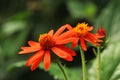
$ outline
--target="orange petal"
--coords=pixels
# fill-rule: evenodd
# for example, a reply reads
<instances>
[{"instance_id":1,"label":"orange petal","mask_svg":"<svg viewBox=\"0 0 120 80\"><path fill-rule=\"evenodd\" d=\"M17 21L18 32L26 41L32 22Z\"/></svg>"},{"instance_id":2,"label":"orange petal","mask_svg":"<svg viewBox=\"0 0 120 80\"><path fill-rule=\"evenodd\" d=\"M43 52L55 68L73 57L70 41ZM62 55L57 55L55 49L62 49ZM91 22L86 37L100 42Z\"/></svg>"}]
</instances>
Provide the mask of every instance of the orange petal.
<instances>
[{"instance_id":1,"label":"orange petal","mask_svg":"<svg viewBox=\"0 0 120 80\"><path fill-rule=\"evenodd\" d=\"M75 57L76 53L74 51L66 47L61 45L62 46L57 46L58 48L64 51L67 57L66 58L62 58L68 61L72 61L73 60L72 55L74 55Z\"/></svg>"},{"instance_id":2,"label":"orange petal","mask_svg":"<svg viewBox=\"0 0 120 80\"><path fill-rule=\"evenodd\" d=\"M32 41L28 41L28 44L32 47L38 47L39 49L40 44L37 42Z\"/></svg>"},{"instance_id":3,"label":"orange petal","mask_svg":"<svg viewBox=\"0 0 120 80\"><path fill-rule=\"evenodd\" d=\"M75 37L76 34L74 30L69 30L71 31L67 31L60 35L59 38L60 39L64 39L72 37Z\"/></svg>"},{"instance_id":4,"label":"orange petal","mask_svg":"<svg viewBox=\"0 0 120 80\"><path fill-rule=\"evenodd\" d=\"M56 37L60 35L66 28L71 29L73 28L68 24L65 25L61 26L56 32L54 35Z\"/></svg>"},{"instance_id":5,"label":"orange petal","mask_svg":"<svg viewBox=\"0 0 120 80\"><path fill-rule=\"evenodd\" d=\"M22 47L20 48L24 51L20 51L19 54L24 54L34 52L40 50L41 48L40 44L36 42L32 41L28 41L28 44L32 47Z\"/></svg>"},{"instance_id":6,"label":"orange petal","mask_svg":"<svg viewBox=\"0 0 120 80\"><path fill-rule=\"evenodd\" d=\"M99 38L103 38L105 36L99 36L101 35L97 34L88 33L88 36L92 38L90 39L97 40L99 41ZM100 42L101 42L102 41L100 41Z\"/></svg>"},{"instance_id":7,"label":"orange petal","mask_svg":"<svg viewBox=\"0 0 120 80\"><path fill-rule=\"evenodd\" d=\"M47 70L48 70L48 69L50 66L51 59L50 56L50 52L48 51L47 50L44 56L44 69Z\"/></svg>"},{"instance_id":8,"label":"orange petal","mask_svg":"<svg viewBox=\"0 0 120 80\"><path fill-rule=\"evenodd\" d=\"M35 60L32 64L31 69L32 71L36 69L42 60L42 58L39 58Z\"/></svg>"},{"instance_id":9,"label":"orange petal","mask_svg":"<svg viewBox=\"0 0 120 80\"><path fill-rule=\"evenodd\" d=\"M90 33L88 33L88 34L84 39L87 41L93 43L91 44L96 44L97 40L97 38L95 37L96 36Z\"/></svg>"},{"instance_id":10,"label":"orange petal","mask_svg":"<svg viewBox=\"0 0 120 80\"><path fill-rule=\"evenodd\" d=\"M72 48L73 48L78 44L79 38L76 38L76 40L72 42Z\"/></svg>"},{"instance_id":11,"label":"orange petal","mask_svg":"<svg viewBox=\"0 0 120 80\"><path fill-rule=\"evenodd\" d=\"M36 53L27 60L26 65L27 66L28 66L33 63L35 63L33 62L39 58L42 59L42 58L44 54L44 50L42 50Z\"/></svg>"},{"instance_id":12,"label":"orange petal","mask_svg":"<svg viewBox=\"0 0 120 80\"><path fill-rule=\"evenodd\" d=\"M68 61L72 61L73 59L74 58L70 55L68 53L66 58L62 58Z\"/></svg>"},{"instance_id":13,"label":"orange petal","mask_svg":"<svg viewBox=\"0 0 120 80\"><path fill-rule=\"evenodd\" d=\"M84 39L80 38L80 44L83 50L86 51L87 50L86 45Z\"/></svg>"},{"instance_id":14,"label":"orange petal","mask_svg":"<svg viewBox=\"0 0 120 80\"><path fill-rule=\"evenodd\" d=\"M52 36L53 36L54 30L51 30L47 33Z\"/></svg>"},{"instance_id":15,"label":"orange petal","mask_svg":"<svg viewBox=\"0 0 120 80\"><path fill-rule=\"evenodd\" d=\"M22 47L20 48L24 51L20 51L19 54L26 54L40 50L40 48L34 47Z\"/></svg>"},{"instance_id":16,"label":"orange petal","mask_svg":"<svg viewBox=\"0 0 120 80\"><path fill-rule=\"evenodd\" d=\"M100 42L102 41L97 38L96 37L94 34L88 33L88 34L84 39L89 42L90 42L95 45L99 45L98 43L100 40Z\"/></svg>"},{"instance_id":17,"label":"orange petal","mask_svg":"<svg viewBox=\"0 0 120 80\"><path fill-rule=\"evenodd\" d=\"M55 53L55 54L61 58L67 58L66 52L63 50L57 47L54 47L50 49Z\"/></svg>"},{"instance_id":18,"label":"orange petal","mask_svg":"<svg viewBox=\"0 0 120 80\"><path fill-rule=\"evenodd\" d=\"M90 37L86 36L88 37L84 38L85 40L93 44L96 44L95 40L94 40Z\"/></svg>"},{"instance_id":19,"label":"orange petal","mask_svg":"<svg viewBox=\"0 0 120 80\"><path fill-rule=\"evenodd\" d=\"M103 40L97 39L97 42L103 42Z\"/></svg>"},{"instance_id":20,"label":"orange petal","mask_svg":"<svg viewBox=\"0 0 120 80\"><path fill-rule=\"evenodd\" d=\"M103 38L106 37L102 35L102 36L99 34L97 33L95 34L97 38Z\"/></svg>"},{"instance_id":21,"label":"orange petal","mask_svg":"<svg viewBox=\"0 0 120 80\"><path fill-rule=\"evenodd\" d=\"M92 31L93 30L93 26L90 26L89 29L89 31Z\"/></svg>"},{"instance_id":22,"label":"orange petal","mask_svg":"<svg viewBox=\"0 0 120 80\"><path fill-rule=\"evenodd\" d=\"M73 29L71 25L70 24L66 24L66 26L68 30L72 30Z\"/></svg>"},{"instance_id":23,"label":"orange petal","mask_svg":"<svg viewBox=\"0 0 120 80\"><path fill-rule=\"evenodd\" d=\"M53 35L56 37L60 35L66 28L66 25L65 25L61 27L56 31L57 32Z\"/></svg>"},{"instance_id":24,"label":"orange petal","mask_svg":"<svg viewBox=\"0 0 120 80\"><path fill-rule=\"evenodd\" d=\"M74 37L70 37L72 38L68 38L61 40L58 39L56 42L56 44L59 44L57 45L62 44L66 44L70 42L76 41L76 38Z\"/></svg>"},{"instance_id":25,"label":"orange petal","mask_svg":"<svg viewBox=\"0 0 120 80\"><path fill-rule=\"evenodd\" d=\"M76 53L72 50L66 47L66 46L61 45L57 47L65 51L66 53L71 55L72 56L76 56Z\"/></svg>"},{"instance_id":26,"label":"orange petal","mask_svg":"<svg viewBox=\"0 0 120 80\"><path fill-rule=\"evenodd\" d=\"M92 39L88 38L89 39L85 38L85 40L93 44L94 45L100 46L98 45L100 45L96 39L96 43L94 39L94 42Z\"/></svg>"},{"instance_id":27,"label":"orange petal","mask_svg":"<svg viewBox=\"0 0 120 80\"><path fill-rule=\"evenodd\" d=\"M97 38L95 37L97 36L91 33L88 33L88 37L92 39L92 40L96 40Z\"/></svg>"}]
</instances>

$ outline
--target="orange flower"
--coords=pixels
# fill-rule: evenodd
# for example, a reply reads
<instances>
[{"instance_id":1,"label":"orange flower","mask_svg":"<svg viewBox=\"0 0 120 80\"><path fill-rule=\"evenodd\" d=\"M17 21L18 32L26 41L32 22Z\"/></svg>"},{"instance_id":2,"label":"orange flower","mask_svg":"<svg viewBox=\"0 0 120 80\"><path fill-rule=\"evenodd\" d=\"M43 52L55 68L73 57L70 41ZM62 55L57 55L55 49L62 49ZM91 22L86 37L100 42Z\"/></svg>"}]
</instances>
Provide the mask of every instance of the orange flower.
<instances>
[{"instance_id":1,"label":"orange flower","mask_svg":"<svg viewBox=\"0 0 120 80\"><path fill-rule=\"evenodd\" d=\"M48 70L48 69L50 66L51 61L51 57L55 56L54 57L57 55L59 57L65 59L63 60L72 61L73 59L72 55L73 56L76 56L76 53L72 50L62 45L70 42L71 42L75 40L75 38L63 39L61 40L59 37L65 29L66 27L64 26L60 28L60 30L59 28L55 34L53 34L54 32L55 31L51 30L47 33L45 34L41 34L39 38L39 41L37 42L32 41L28 41L29 47L21 47L22 51L19 52L19 54L27 54L33 52L35 52L35 54L27 60L26 65L26 66L30 66L31 64L31 69L32 71L36 69L42 60L43 58L44 60L44 69L47 70ZM49 52L51 51L55 53L55 54Z\"/></svg>"},{"instance_id":2,"label":"orange flower","mask_svg":"<svg viewBox=\"0 0 120 80\"><path fill-rule=\"evenodd\" d=\"M101 42L103 41L98 38L102 38L105 37L97 34L94 34L89 31L92 31L93 30L93 26L88 26L88 24L84 23L78 23L76 27L72 28L69 24L63 25L65 26L70 30L64 33L64 34L60 36L61 40L63 38L68 38L75 37L76 39L76 40L72 42L72 47L75 47L78 43L80 39L80 44L83 50L86 51L87 50L85 42L86 41L98 46L100 46L99 42Z\"/></svg>"}]
</instances>

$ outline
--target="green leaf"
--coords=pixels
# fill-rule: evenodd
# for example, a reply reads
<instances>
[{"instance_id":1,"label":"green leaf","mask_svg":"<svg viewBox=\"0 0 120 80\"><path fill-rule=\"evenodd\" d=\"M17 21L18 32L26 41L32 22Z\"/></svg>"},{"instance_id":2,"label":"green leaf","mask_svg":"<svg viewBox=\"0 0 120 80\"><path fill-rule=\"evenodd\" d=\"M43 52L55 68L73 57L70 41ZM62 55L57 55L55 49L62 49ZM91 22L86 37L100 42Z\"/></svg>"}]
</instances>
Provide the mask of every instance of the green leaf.
<instances>
[{"instance_id":1,"label":"green leaf","mask_svg":"<svg viewBox=\"0 0 120 80\"><path fill-rule=\"evenodd\" d=\"M81 68L76 67L72 68L68 68L64 66L64 68L68 76L69 80L80 80L82 77L82 73ZM51 75L53 76L55 80L63 80L64 78L64 77L57 64L53 63L51 63L51 65L48 71L50 74ZM42 70L44 68L43 64L41 64L40 67Z\"/></svg>"},{"instance_id":2,"label":"green leaf","mask_svg":"<svg viewBox=\"0 0 120 80\"><path fill-rule=\"evenodd\" d=\"M120 62L119 64L111 78L111 80L116 80L120 79Z\"/></svg>"},{"instance_id":3,"label":"green leaf","mask_svg":"<svg viewBox=\"0 0 120 80\"><path fill-rule=\"evenodd\" d=\"M18 62L14 62L13 64L13 62L3 68L2 67L0 71L3 73L0 73L0 78L3 80L9 80L7 79L14 80L18 80L20 75L24 73L22 72L26 72L24 71L28 69L24 68L25 64L25 61L20 61ZM7 74L7 75L6 76L6 74Z\"/></svg>"},{"instance_id":4,"label":"green leaf","mask_svg":"<svg viewBox=\"0 0 120 80\"><path fill-rule=\"evenodd\" d=\"M21 20L25 20L29 18L32 14L30 11L23 11L21 12L20 12L10 17L9 16L9 21L18 21L16 20L20 21Z\"/></svg>"},{"instance_id":5,"label":"green leaf","mask_svg":"<svg viewBox=\"0 0 120 80\"><path fill-rule=\"evenodd\" d=\"M120 19L120 14L119 16L120 10L119 11L120 7L120 5L119 7L120 1L118 0L111 0L110 2L102 12L95 22L95 25L96 29L97 29L102 26L102 27L106 29L107 37L109 40L109 44L108 44L106 49L102 52L101 57L101 80L119 80L120 78L120 72L119 74L120 70L119 68L120 64L120 48L119 50L120 46L120 42L119 44L120 36L119 38L120 32L120 21L119 23ZM88 73L89 73L88 80L96 80L97 78L97 60L96 58L93 62L93 64Z\"/></svg>"},{"instance_id":6,"label":"green leaf","mask_svg":"<svg viewBox=\"0 0 120 80\"><path fill-rule=\"evenodd\" d=\"M5 21L3 20L4 21L0 28L0 33L1 31L0 38L1 39L7 37L14 34L15 33L19 31L24 30L27 26L27 21L26 20L30 17L31 13L30 11L22 11L24 12L20 12L12 16L11 16L7 19ZM3 35L4 35L4 36L3 37Z\"/></svg>"},{"instance_id":7,"label":"green leaf","mask_svg":"<svg viewBox=\"0 0 120 80\"><path fill-rule=\"evenodd\" d=\"M2 55L3 51L1 47L0 45L0 65L1 67L4 63L4 55L3 53Z\"/></svg>"},{"instance_id":8,"label":"green leaf","mask_svg":"<svg viewBox=\"0 0 120 80\"><path fill-rule=\"evenodd\" d=\"M68 76L69 80L78 80L82 79L82 71L80 67L68 68L63 65L66 72ZM59 68L57 64L53 63L51 63L51 65L48 71L50 75L52 75L53 76L55 80L63 80L64 78L64 77ZM7 67L6 72L10 72L11 71L15 68L17 68L25 66L25 62L27 61L18 61L20 62L16 62L12 64L11 64ZM43 63L40 63L39 68L44 69Z\"/></svg>"},{"instance_id":9,"label":"green leaf","mask_svg":"<svg viewBox=\"0 0 120 80\"><path fill-rule=\"evenodd\" d=\"M8 57L8 59L13 60L11 59L15 59L15 57L17 54L18 50L20 50L20 46L24 43L27 35L28 35L29 29L28 25L27 25L26 21L13 21L9 22L5 24L4 25L2 29L4 29L2 31L4 32L4 36L2 35L0 35L1 40L0 45L1 45L2 53L1 54L5 55L2 57L5 57L3 58Z\"/></svg>"},{"instance_id":10,"label":"green leaf","mask_svg":"<svg viewBox=\"0 0 120 80\"><path fill-rule=\"evenodd\" d=\"M8 72L17 67L17 68L20 67L25 66L25 62L27 61L21 61L13 63L7 67L6 71L8 71Z\"/></svg>"},{"instance_id":11,"label":"green leaf","mask_svg":"<svg viewBox=\"0 0 120 80\"><path fill-rule=\"evenodd\" d=\"M107 48L102 52L101 57L101 80L119 80L120 78L120 73L117 72L120 72L120 68L119 70L120 66L120 48L119 50L120 46L120 43L119 42L114 44L109 44ZM96 80L97 77L96 73L97 75L97 59L95 59L92 66L89 71L89 78L88 76L89 79L87 80Z\"/></svg>"},{"instance_id":12,"label":"green leaf","mask_svg":"<svg viewBox=\"0 0 120 80\"><path fill-rule=\"evenodd\" d=\"M89 2L85 3L78 1L74 0L76 1L72 0L68 2L67 5L69 11L72 17L75 18L87 17L92 18L95 16L96 12L96 7L93 3Z\"/></svg>"},{"instance_id":13,"label":"green leaf","mask_svg":"<svg viewBox=\"0 0 120 80\"><path fill-rule=\"evenodd\" d=\"M2 25L2 30L5 36L9 36L18 31L25 29L26 23L25 21L9 21L5 23Z\"/></svg>"},{"instance_id":14,"label":"green leaf","mask_svg":"<svg viewBox=\"0 0 120 80\"><path fill-rule=\"evenodd\" d=\"M100 27L102 27L106 29L107 36L110 37L110 41L113 42L119 41L120 39L119 35L120 33L120 26L119 28L120 24L120 7L119 3L120 5L120 0L111 0L109 4L108 4L106 8L105 6L105 8L97 19L96 21L95 19L95 26L96 30Z\"/></svg>"}]
</instances>

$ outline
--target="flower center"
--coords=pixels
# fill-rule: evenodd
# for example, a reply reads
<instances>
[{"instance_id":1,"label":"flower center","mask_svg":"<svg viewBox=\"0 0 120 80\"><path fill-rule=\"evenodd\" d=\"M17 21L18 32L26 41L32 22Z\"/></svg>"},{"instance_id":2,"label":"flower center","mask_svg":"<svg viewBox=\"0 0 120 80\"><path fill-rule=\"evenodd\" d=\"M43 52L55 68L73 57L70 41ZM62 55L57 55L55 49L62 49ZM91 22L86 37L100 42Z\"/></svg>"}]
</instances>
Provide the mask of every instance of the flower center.
<instances>
[{"instance_id":1,"label":"flower center","mask_svg":"<svg viewBox=\"0 0 120 80\"><path fill-rule=\"evenodd\" d=\"M44 34L40 35L39 41L41 46L42 46L43 49L47 49L47 50L54 46L55 45L55 41L54 41L53 37L47 34Z\"/></svg>"},{"instance_id":2,"label":"flower center","mask_svg":"<svg viewBox=\"0 0 120 80\"><path fill-rule=\"evenodd\" d=\"M88 24L82 23L78 23L76 27L75 26L74 30L77 34L79 37L83 37L88 33L89 29L89 28Z\"/></svg>"}]
</instances>

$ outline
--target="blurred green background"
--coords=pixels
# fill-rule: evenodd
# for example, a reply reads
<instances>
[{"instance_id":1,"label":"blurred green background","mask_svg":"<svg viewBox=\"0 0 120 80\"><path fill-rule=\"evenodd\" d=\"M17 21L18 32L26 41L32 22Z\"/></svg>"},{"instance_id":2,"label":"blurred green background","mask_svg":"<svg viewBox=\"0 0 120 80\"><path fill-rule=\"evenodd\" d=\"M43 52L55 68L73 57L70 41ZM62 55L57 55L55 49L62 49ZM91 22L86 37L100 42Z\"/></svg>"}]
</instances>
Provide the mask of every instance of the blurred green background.
<instances>
[{"instance_id":1,"label":"blurred green background","mask_svg":"<svg viewBox=\"0 0 120 80\"><path fill-rule=\"evenodd\" d=\"M102 27L106 29L107 36L109 42L105 44L107 46L103 49L102 56L102 63L101 70L102 68L101 75L102 76L101 80L120 80L120 36L119 38L120 32L120 0L0 0L0 80L62 80L62 74L57 74L61 71L57 68L55 64L51 64L50 70L46 72L46 71L43 70L43 65L41 64L39 69L37 69L34 71L30 71L30 68L24 66L25 62L28 58L28 57L32 55L18 55L21 46L26 45L28 40L32 40L37 41L40 34L48 32L51 29L57 30L59 27L67 23L72 24L70 25L74 26L79 22L86 22L90 25L94 25L94 33L100 27ZM77 53L78 51L78 56L75 57L73 62L62 62L66 64L68 75L70 79L71 80L81 80L82 78L81 72L82 74L81 68L81 64L79 52L76 47L75 49ZM89 47L87 52L85 52L86 59L87 63L87 68L88 80L96 80L96 71L95 73L96 68L95 65L97 64L95 55L93 53L92 48L94 47Z\"/></svg>"}]
</instances>

